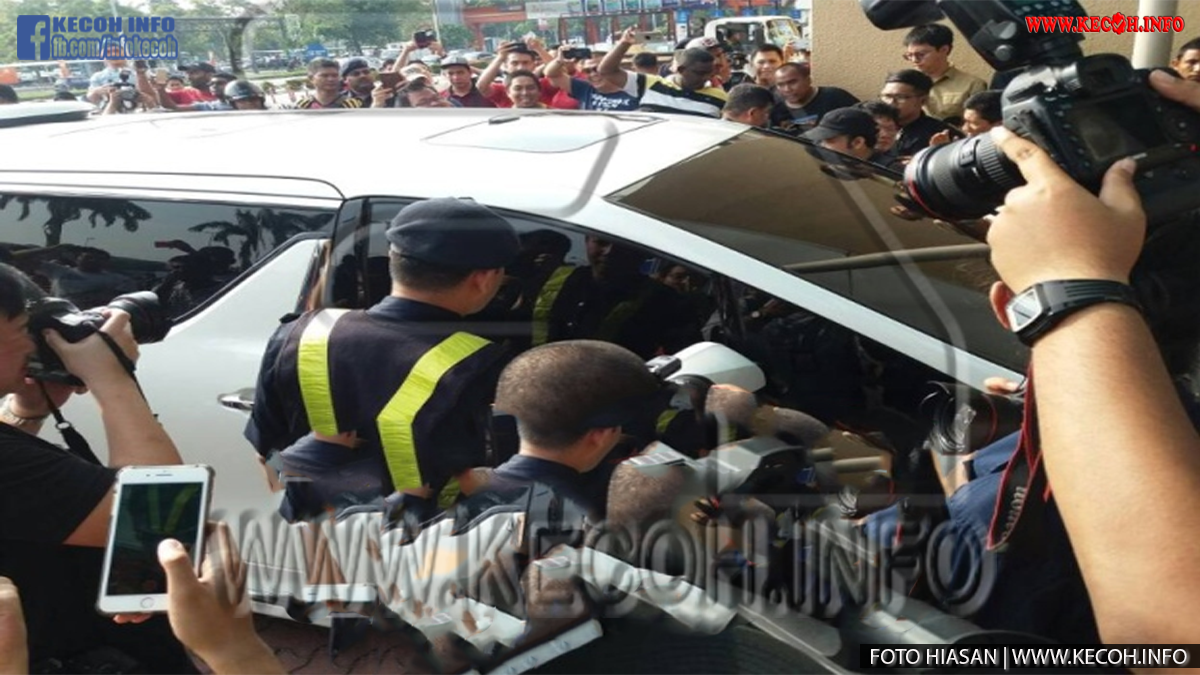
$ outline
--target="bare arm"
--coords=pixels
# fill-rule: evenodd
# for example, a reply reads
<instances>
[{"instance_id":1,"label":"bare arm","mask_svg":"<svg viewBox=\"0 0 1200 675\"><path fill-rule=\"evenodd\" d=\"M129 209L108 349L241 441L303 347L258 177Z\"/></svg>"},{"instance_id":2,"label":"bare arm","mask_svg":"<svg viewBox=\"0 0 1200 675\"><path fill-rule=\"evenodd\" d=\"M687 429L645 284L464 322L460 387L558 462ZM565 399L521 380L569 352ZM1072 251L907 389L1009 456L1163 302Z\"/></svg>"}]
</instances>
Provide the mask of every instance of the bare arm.
<instances>
[{"instance_id":1,"label":"bare arm","mask_svg":"<svg viewBox=\"0 0 1200 675\"><path fill-rule=\"evenodd\" d=\"M617 86L623 87L627 84L628 73L622 69L622 63L629 48L634 44L635 28L631 27L623 32L620 40L609 53L605 55L598 67L598 73Z\"/></svg>"},{"instance_id":2,"label":"bare arm","mask_svg":"<svg viewBox=\"0 0 1200 675\"><path fill-rule=\"evenodd\" d=\"M567 48L563 46L556 57L550 60L547 64L544 75L555 87L565 92L569 95L570 91L571 78L566 72L562 55Z\"/></svg>"},{"instance_id":3,"label":"bare arm","mask_svg":"<svg viewBox=\"0 0 1200 675\"><path fill-rule=\"evenodd\" d=\"M46 336L49 343L62 358L67 369L86 383L99 405L109 450L109 467L121 467L131 465L168 465L182 463L181 458L173 442L151 412L136 385L99 336L93 336L74 344L67 343L55 333L51 332ZM111 494L103 499L65 541L69 545L104 546L108 520L112 506ZM102 329L132 358L136 358L137 349L128 326L129 316L123 312L113 312Z\"/></svg>"},{"instance_id":4,"label":"bare arm","mask_svg":"<svg viewBox=\"0 0 1200 675\"><path fill-rule=\"evenodd\" d=\"M508 54L516 45L516 43L506 43L501 45L496 55L492 61L482 73L480 74L476 84L477 88L486 96L493 82L499 75L504 62Z\"/></svg>"},{"instance_id":5,"label":"bare arm","mask_svg":"<svg viewBox=\"0 0 1200 675\"><path fill-rule=\"evenodd\" d=\"M393 65L393 72L401 72L404 66L408 64L408 60L412 52L416 50L416 45L414 41L409 41L404 46L401 52L397 57Z\"/></svg>"},{"instance_id":6,"label":"bare arm","mask_svg":"<svg viewBox=\"0 0 1200 675\"><path fill-rule=\"evenodd\" d=\"M1107 644L1193 642L1200 631L1189 618L1200 603L1200 583L1133 583L1145 579L1189 579L1200 550L1200 541L1189 535L1200 523L1200 440L1182 407L1150 331L1141 316L1130 307L1107 303L1077 312L1034 344L1033 359L1041 441L1047 473L1091 598L1102 637ZM1002 149L1017 162L1030 184L1011 192L989 232L995 266L1007 286L994 289L996 300L1041 281L1073 278L1127 281L1145 235L1145 218L1131 180L1132 168L1120 163L1109 171L1098 200L1069 179L1045 152L1007 132L996 131ZM1200 109L1200 84L1181 82L1155 83L1160 93ZM1126 555L1114 555L1114 537L1119 537ZM1164 510L1159 499L1171 494L1172 508Z\"/></svg>"}]
</instances>

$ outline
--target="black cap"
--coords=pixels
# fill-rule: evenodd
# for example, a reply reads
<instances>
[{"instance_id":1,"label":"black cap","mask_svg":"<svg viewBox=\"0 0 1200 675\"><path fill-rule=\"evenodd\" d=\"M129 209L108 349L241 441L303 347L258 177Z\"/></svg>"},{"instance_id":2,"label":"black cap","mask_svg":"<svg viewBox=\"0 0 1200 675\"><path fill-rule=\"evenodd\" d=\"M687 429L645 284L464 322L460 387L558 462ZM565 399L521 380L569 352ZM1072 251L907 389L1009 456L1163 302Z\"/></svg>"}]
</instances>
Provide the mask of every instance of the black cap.
<instances>
[{"instance_id":1,"label":"black cap","mask_svg":"<svg viewBox=\"0 0 1200 675\"><path fill-rule=\"evenodd\" d=\"M440 265L468 270L493 269L508 266L516 257L521 247L514 228L508 221L487 208L469 199L437 198L413 203L400 211L392 221L386 233L386 237L394 251L404 256Z\"/></svg>"},{"instance_id":2,"label":"black cap","mask_svg":"<svg viewBox=\"0 0 1200 675\"><path fill-rule=\"evenodd\" d=\"M370 66L366 59L359 57L355 57L347 60L341 67L341 77L346 77L351 72L365 68L370 68Z\"/></svg>"},{"instance_id":3,"label":"black cap","mask_svg":"<svg viewBox=\"0 0 1200 675\"><path fill-rule=\"evenodd\" d=\"M194 70L201 70L212 74L216 74L216 68L212 64L205 62L197 62L180 68L182 71L187 72Z\"/></svg>"},{"instance_id":4,"label":"black cap","mask_svg":"<svg viewBox=\"0 0 1200 675\"><path fill-rule=\"evenodd\" d=\"M231 72L227 71L219 71L213 74L213 79L222 79L231 81L239 79L236 75Z\"/></svg>"},{"instance_id":5,"label":"black cap","mask_svg":"<svg viewBox=\"0 0 1200 675\"><path fill-rule=\"evenodd\" d=\"M878 128L873 117L865 111L853 108L841 108L831 111L822 117L817 127L803 134L804 138L819 142L843 135L851 137L863 137L872 148L877 140Z\"/></svg>"}]
</instances>

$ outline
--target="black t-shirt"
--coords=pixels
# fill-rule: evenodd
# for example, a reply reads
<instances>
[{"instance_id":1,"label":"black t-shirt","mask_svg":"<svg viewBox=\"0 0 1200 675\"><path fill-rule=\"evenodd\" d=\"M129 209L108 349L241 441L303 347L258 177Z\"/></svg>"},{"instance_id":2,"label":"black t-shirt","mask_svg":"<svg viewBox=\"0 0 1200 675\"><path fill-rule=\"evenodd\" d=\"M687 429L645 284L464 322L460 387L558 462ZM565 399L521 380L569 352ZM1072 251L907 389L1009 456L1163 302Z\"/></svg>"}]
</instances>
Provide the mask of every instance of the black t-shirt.
<instances>
[{"instance_id":1,"label":"black t-shirt","mask_svg":"<svg viewBox=\"0 0 1200 675\"><path fill-rule=\"evenodd\" d=\"M818 88L814 98L802 107L794 108L781 101L774 106L771 112L771 126L786 127L792 124L798 131L809 131L817 125L822 117L833 110L853 106L859 103L858 99L847 91L836 87L823 86Z\"/></svg>"},{"instance_id":2,"label":"black t-shirt","mask_svg":"<svg viewBox=\"0 0 1200 675\"><path fill-rule=\"evenodd\" d=\"M116 473L111 469L88 463L55 446L0 423L0 557L0 574L13 580L19 590L27 626L31 666L50 658L63 659L103 646L115 648L139 661L148 673L197 672L180 643L172 635L165 616L156 617L140 625L118 625L96 611L104 549L62 544L113 487Z\"/></svg>"},{"instance_id":3,"label":"black t-shirt","mask_svg":"<svg viewBox=\"0 0 1200 675\"><path fill-rule=\"evenodd\" d=\"M893 150L894 154L898 157L909 157L929 146L932 136L951 127L941 120L922 113L920 117L901 128L900 132Z\"/></svg>"}]
</instances>

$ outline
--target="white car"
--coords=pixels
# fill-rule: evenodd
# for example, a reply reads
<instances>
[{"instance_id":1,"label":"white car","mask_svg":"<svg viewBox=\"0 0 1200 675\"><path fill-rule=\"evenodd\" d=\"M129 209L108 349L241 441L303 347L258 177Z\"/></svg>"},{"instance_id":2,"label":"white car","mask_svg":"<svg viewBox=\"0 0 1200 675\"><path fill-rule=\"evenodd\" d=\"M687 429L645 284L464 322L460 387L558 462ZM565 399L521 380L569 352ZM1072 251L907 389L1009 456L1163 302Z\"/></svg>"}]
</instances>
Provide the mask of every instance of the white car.
<instances>
[{"instance_id":1,"label":"white car","mask_svg":"<svg viewBox=\"0 0 1200 675\"><path fill-rule=\"evenodd\" d=\"M762 366L768 383L762 393L782 404L883 432L899 443L924 434L919 408L928 380L958 381L977 389L991 375L1019 380L1028 354L992 317L986 290L995 276L986 260L986 248L944 224L913 218L896 202L896 184L876 177L847 180L795 141L722 121L659 115L461 109L429 111L386 109L115 116L0 130L0 246L11 251L63 243L103 249L112 255L110 268L147 290L162 281L172 259L209 248L213 269L170 307L176 322L164 342L144 345L137 375L153 408L187 460L215 467L214 508L240 523L244 555L258 566L251 588L262 604L302 593L304 558L301 538L273 517L280 494L271 492L255 452L243 437L265 342L285 314L326 306L366 307L389 292L384 229L400 208L416 199L445 196L470 197L502 213L522 232L544 229L564 234L572 243L565 264L586 265L585 237L620 241L642 253L648 272L682 266L691 277L689 291L707 323L705 338L728 345ZM782 319L813 315L840 343L871 353L871 373L800 339ZM389 155L421 161L348 161L322 139L388 138ZM104 457L99 419L90 401L74 400L64 411ZM95 147L160 148L163 152L78 152Z\"/></svg>"}]
</instances>

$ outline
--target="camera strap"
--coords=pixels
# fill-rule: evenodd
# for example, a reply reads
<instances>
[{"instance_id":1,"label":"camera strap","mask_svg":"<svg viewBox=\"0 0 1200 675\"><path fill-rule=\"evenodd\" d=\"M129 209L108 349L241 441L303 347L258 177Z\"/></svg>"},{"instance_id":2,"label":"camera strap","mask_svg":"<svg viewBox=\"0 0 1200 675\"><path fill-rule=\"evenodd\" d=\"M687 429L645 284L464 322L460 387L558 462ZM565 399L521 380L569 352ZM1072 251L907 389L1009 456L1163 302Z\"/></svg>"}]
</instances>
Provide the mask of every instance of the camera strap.
<instances>
[{"instance_id":1,"label":"camera strap","mask_svg":"<svg viewBox=\"0 0 1200 675\"><path fill-rule=\"evenodd\" d=\"M1037 424L1036 403L1032 367L1027 375L1027 388L1021 433L1018 445L1004 472L988 536L987 549L997 551L1041 549L1044 526L1043 514L1050 497L1050 490L1041 461L1042 455Z\"/></svg>"},{"instance_id":2,"label":"camera strap","mask_svg":"<svg viewBox=\"0 0 1200 675\"><path fill-rule=\"evenodd\" d=\"M43 381L38 380L39 387L55 421L55 425L67 446L68 450L79 458L90 463L102 466L104 465L95 454L86 440L63 415L59 407L53 402L46 389ZM118 361L133 380L140 394L144 399L145 395L135 375L135 364L124 352L111 336L101 331L95 332L105 343Z\"/></svg>"}]
</instances>

